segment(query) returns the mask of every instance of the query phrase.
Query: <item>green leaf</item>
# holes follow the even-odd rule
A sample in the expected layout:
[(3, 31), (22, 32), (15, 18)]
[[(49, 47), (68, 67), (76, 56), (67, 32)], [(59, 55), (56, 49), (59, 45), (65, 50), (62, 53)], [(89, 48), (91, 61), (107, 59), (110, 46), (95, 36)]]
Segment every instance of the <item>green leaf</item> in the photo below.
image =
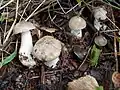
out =
[(78, 3), (82, 1), (80, 0), (76, 0)]
[(77, 2), (77, 4), (78, 2), (81, 7), (81, 0), (76, 0)]
[(117, 41), (120, 42), (120, 37), (117, 37)]
[(11, 55), (7, 57), (1, 62), (0, 63), (1, 67), (7, 64), (13, 60), (16, 56), (17, 55), (17, 51), (15, 50)]
[(103, 87), (104, 86), (100, 86), (95, 89), (97, 90), (104, 90)]
[(91, 66), (95, 66), (96, 67), (98, 63), (99, 55), (100, 57), (101, 50), (97, 48), (95, 44), (94, 44), (91, 51), (90, 58), (90, 62)]
[(0, 22), (3, 22), (5, 19), (6, 18), (2, 15), (0, 15)]

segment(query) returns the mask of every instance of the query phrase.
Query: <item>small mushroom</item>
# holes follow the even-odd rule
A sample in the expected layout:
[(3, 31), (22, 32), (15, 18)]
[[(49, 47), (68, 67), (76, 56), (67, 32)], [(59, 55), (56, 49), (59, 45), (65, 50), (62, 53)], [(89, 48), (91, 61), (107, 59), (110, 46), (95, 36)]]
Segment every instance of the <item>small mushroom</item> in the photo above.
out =
[(22, 21), (18, 23), (17, 23), (14, 28), (13, 31), (14, 35), (15, 34), (21, 33), (21, 44), (19, 52), (19, 59), (21, 63), (25, 66), (29, 67), (29, 68), (37, 64), (36, 63), (32, 58), (31, 55), (33, 47), (32, 41), (32, 37), (30, 31), (30, 30), (35, 29), (35, 26), (30, 22)]
[(96, 45), (101, 46), (105, 46), (107, 43), (107, 39), (103, 36), (102, 35), (95, 37), (95, 40), (94, 41)]
[(45, 61), (45, 65), (51, 67), (53, 67), (54, 68), (59, 60), (59, 56), (61, 52), (61, 47), (62, 49), (61, 42), (60, 41), (51, 36), (44, 36), (44, 37), (38, 40), (35, 44), (33, 49), (33, 53), (32, 53), (34, 57), (38, 59), (38, 60)]
[(114, 72), (112, 75), (112, 80), (114, 84), (114, 85), (117, 89), (119, 87), (120, 89), (120, 73), (118, 72)]
[(89, 75), (87, 75), (85, 76), (80, 78), (76, 80), (72, 80), (74, 81), (68, 83), (68, 90), (96, 90), (97, 87), (99, 87), (98, 83), (95, 78)]
[(100, 21), (101, 20), (105, 20), (107, 17), (106, 13), (107, 15), (107, 11), (106, 11), (101, 7), (95, 7), (93, 10), (95, 20), (94, 21), (94, 27), (99, 31), (101, 27), (105, 27), (106, 30), (106, 25), (102, 25)]
[(82, 36), (82, 28), (83, 30), (86, 26), (86, 22), (83, 18), (78, 16), (75, 16), (71, 18), (69, 22), (69, 28), (71, 29), (71, 33), (76, 36), (81, 38)]
[(95, 19), (100, 20), (104, 20), (108, 17), (106, 15), (107, 13), (108, 12), (101, 7), (95, 7), (94, 10), (93, 9)]

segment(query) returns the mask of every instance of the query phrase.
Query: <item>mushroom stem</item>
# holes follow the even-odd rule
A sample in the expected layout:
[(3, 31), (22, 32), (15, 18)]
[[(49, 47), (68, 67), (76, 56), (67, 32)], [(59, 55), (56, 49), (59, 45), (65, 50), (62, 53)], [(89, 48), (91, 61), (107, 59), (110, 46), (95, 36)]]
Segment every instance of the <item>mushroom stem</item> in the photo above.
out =
[(79, 30), (71, 30), (71, 33), (76, 36), (80, 38), (82, 37), (82, 30), (81, 29)]
[(102, 26), (100, 21), (97, 19), (95, 19), (94, 22), (94, 27), (99, 31)]
[(20, 54), (24, 52), (24, 55), (27, 55), (31, 53), (32, 51), (33, 46), (32, 41), (32, 37), (30, 31), (26, 31), (28, 32), (23, 32), (21, 36), (21, 44), (19, 54), (20, 52)]
[(45, 64), (46, 66), (54, 68), (59, 60), (59, 57), (57, 57), (57, 58), (51, 61), (49, 61), (45, 62)]
[[(20, 60), (22, 60), (21, 63), (26, 66), (29, 66), (30, 67), (35, 65), (36, 64), (34, 60), (32, 59), (31, 54), (33, 47), (32, 41), (32, 37), (30, 31), (26, 31), (28, 32), (23, 32), (21, 35), (21, 44), (19, 52), (19, 56)], [(23, 59), (21, 59), (21, 58), (22, 58)], [(26, 62), (26, 63), (25, 64), (25, 62)], [(32, 63), (31, 64), (31, 62), (32, 62)]]

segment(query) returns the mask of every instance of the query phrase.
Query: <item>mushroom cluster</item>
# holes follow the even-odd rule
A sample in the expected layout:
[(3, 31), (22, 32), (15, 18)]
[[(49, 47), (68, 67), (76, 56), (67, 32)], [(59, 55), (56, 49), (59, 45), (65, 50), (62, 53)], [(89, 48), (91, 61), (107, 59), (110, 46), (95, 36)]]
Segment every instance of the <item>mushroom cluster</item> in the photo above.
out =
[(60, 41), (51, 36), (45, 36), (43, 37), (36, 42), (34, 46), (33, 51), (32, 53), (34, 57), (38, 59), (38, 60), (45, 61), (45, 65), (50, 66), (48, 67), (53, 67), (54, 68), (59, 60), (59, 56), (61, 52), (61, 47), (62, 49), (61, 42)]

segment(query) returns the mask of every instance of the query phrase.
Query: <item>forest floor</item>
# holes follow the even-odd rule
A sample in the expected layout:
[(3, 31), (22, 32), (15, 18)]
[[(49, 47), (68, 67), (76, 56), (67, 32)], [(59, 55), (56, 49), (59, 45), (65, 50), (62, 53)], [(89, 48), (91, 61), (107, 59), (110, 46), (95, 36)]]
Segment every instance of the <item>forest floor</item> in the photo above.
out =
[[(99, 85), (104, 87), (104, 90), (118, 90), (114, 86), (112, 80), (112, 76), (113, 72), (118, 71), (119, 73), (120, 65), (120, 36), (119, 32), (120, 24), (120, 6), (119, 1), (115, 3), (110, 0), (1, 0), (0, 3), (0, 59), (2, 63), (6, 57), (11, 56), (15, 50), (16, 42), (18, 39), (17, 48), (17, 53), (13, 59), (8, 59), (12, 61), (9, 61), (4, 65), (1, 64), (0, 73), (0, 90), (66, 90), (68, 82), (72, 81), (86, 75), (90, 75), (94, 77), (98, 81)], [(27, 21), (31, 22), (36, 25), (37, 29), (33, 31), (31, 31), (33, 40), (33, 46), (41, 37), (48, 35), (52, 36), (59, 40), (64, 44), (64, 48), (63, 48), (59, 57), (60, 59), (55, 68), (47, 67), (43, 62), (36, 59), (37, 65), (32, 68), (29, 68), (22, 65), (19, 60), (19, 50), (21, 42), (21, 34), (13, 35), (13, 28), (17, 22), (21, 20), (25, 20), (28, 19)], [(82, 32), (82, 37), (80, 38), (75, 36), (70, 33), (69, 21), (72, 17), (77, 15), (84, 18), (87, 24), (86, 28)], [(106, 25), (106, 30), (102, 27), (98, 31), (94, 26), (94, 21), (95, 19), (93, 10), (94, 11), (95, 7), (103, 7), (106, 12), (107, 10), (107, 17), (105, 20), (101, 20), (100, 23)], [(107, 43), (105, 46), (99, 47), (94, 43), (95, 37), (101, 35), (105, 37), (107, 41)], [(49, 30), (50, 28), (57, 30), (51, 33)], [(99, 49), (100, 53), (95, 50)], [(94, 44), (97, 47), (93, 48)], [(35, 8), (39, 7), (38, 9)], [(34, 12), (35, 9), (37, 10)], [(93, 54), (92, 49), (94, 52)]]

